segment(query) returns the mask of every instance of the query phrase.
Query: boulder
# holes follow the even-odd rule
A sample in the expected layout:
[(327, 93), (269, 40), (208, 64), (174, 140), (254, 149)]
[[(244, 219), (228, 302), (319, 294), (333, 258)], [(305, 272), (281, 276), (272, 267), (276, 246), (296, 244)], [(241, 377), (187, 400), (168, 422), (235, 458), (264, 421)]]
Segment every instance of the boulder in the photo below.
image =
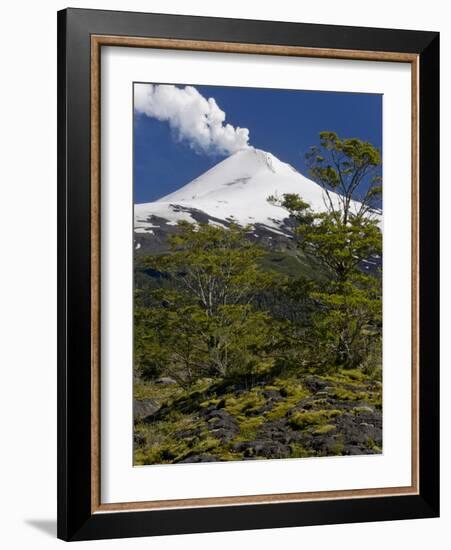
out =
[(231, 441), (239, 432), (239, 427), (237, 422), (233, 416), (223, 409), (205, 410), (204, 415), (207, 422), (207, 426), (213, 437), (215, 437), (225, 443)]
[(157, 401), (151, 398), (147, 398), (139, 400), (135, 399), (133, 405), (133, 413), (135, 421), (138, 421), (147, 417), (151, 417), (161, 408)]

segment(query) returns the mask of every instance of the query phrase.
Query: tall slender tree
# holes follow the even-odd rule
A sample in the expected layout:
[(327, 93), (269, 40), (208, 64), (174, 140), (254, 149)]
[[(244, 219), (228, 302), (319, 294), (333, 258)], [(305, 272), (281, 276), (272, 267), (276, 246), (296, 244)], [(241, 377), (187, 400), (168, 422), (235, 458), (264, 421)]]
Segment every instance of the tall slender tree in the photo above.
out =
[(327, 367), (355, 367), (361, 365), (380, 337), (381, 313), (381, 278), (365, 274), (364, 269), (371, 258), (380, 257), (382, 253), (382, 238), (377, 211), (382, 192), (380, 172), (381, 166), (380, 152), (372, 144), (356, 139), (341, 139), (333, 132), (320, 132), (320, 146), (312, 147), (306, 156), (312, 177), (323, 187), (326, 212), (319, 213), (313, 212), (309, 204), (297, 194), (285, 194), (281, 200), (269, 196), (270, 201), (286, 208), (297, 222), (295, 233), (299, 247), (320, 262), (324, 276), (310, 291), (310, 297), (317, 303), (316, 312), (311, 319), (313, 330), (311, 337), (312, 357)]
[[(356, 138), (342, 139), (334, 132), (325, 131), (319, 133), (319, 145), (312, 146), (306, 154), (306, 162), (309, 168), (309, 173), (314, 180), (321, 185), (325, 193), (326, 205), (330, 211), (340, 217), (345, 226), (351, 216), (358, 217), (368, 216), (380, 209), (382, 194), (381, 155), (379, 149), (370, 143)], [(336, 192), (332, 196), (331, 191)]]

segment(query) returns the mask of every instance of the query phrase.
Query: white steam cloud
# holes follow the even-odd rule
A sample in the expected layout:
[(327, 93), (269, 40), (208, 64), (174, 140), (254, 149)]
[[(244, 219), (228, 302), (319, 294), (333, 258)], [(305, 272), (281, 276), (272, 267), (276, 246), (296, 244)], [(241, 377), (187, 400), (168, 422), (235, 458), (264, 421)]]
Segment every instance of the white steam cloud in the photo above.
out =
[(198, 92), (196, 88), (189, 86), (182, 88), (170, 85), (135, 84), (134, 91), (134, 108), (136, 112), (141, 113), (161, 121), (167, 121), (180, 140), (186, 140), (195, 151), (207, 154), (231, 154), (241, 149), (249, 147), (249, 129), (236, 127), (224, 122), (227, 114), (220, 109), (214, 98), (207, 99)]

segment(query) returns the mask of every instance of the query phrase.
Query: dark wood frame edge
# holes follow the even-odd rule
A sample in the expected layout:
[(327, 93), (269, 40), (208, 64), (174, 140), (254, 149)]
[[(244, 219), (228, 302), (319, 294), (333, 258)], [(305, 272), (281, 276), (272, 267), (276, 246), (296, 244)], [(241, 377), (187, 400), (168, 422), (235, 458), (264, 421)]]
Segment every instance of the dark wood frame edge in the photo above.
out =
[[(124, 16), (136, 21), (139, 16), (169, 20), (170, 26), (189, 18), (88, 10), (66, 10), (58, 13), (58, 175), (59, 185), (58, 252), (59, 327), (58, 432), (59, 437), (58, 486), (58, 536), (66, 540), (241, 529), (414, 517), (432, 517), (438, 514), (438, 333), (431, 330), (438, 325), (437, 263), (438, 244), (428, 245), (429, 265), (417, 258), (421, 281), (427, 280), (428, 288), (420, 285), (418, 306), (432, 290), (433, 299), (425, 314), (420, 317), (420, 343), (426, 335), (428, 342), (419, 349), (420, 362), (428, 361), (432, 367), (427, 376), (421, 376), (419, 394), (413, 396), (434, 421), (426, 423), (423, 417), (419, 418), (420, 459), (416, 469), (421, 472), (418, 495), (370, 497), (371, 493), (360, 499), (356, 508), (353, 498), (342, 499), (345, 495), (331, 496), (332, 501), (281, 502), (277, 495), (263, 504), (250, 504), (225, 501), (223, 505), (193, 508), (111, 512), (101, 514), (96, 490), (92, 489), (91, 453), (95, 446), (95, 437), (77, 453), (74, 446), (84, 434), (74, 426), (73, 416), (78, 413), (82, 415), (85, 427), (88, 419), (85, 406), (74, 406), (76, 396), (84, 401), (98, 390), (95, 379), (87, 391), (84, 381), (74, 381), (74, 361), (80, 358), (76, 348), (77, 339), (85, 340), (88, 335), (92, 354), (91, 326), (80, 325), (80, 319), (89, 319), (86, 300), (76, 304), (77, 293), (74, 287), (76, 268), (91, 272), (91, 249), (90, 232), (83, 234), (84, 241), (75, 248), (72, 236), (82, 213), (86, 214), (86, 181), (81, 198), (76, 196), (72, 177), (77, 175), (75, 165), (80, 156), (73, 142), (80, 144), (86, 133), (89, 114), (83, 113), (83, 123), (75, 128), (70, 115), (80, 109), (71, 91), (75, 84), (73, 70), (68, 70), (68, 35), (89, 37), (93, 34), (114, 36), (115, 26), (107, 22), (107, 32), (98, 32), (102, 27), (95, 19), (106, 14), (114, 16), (117, 24)], [(415, 204), (426, 203), (434, 210), (438, 203), (438, 109), (438, 34), (377, 29), (347, 29), (356, 33), (378, 32), (391, 34), (416, 35), (417, 47), (400, 48), (400, 54), (413, 54), (408, 62), (414, 62), (419, 55), (420, 85), (414, 94), (421, 106), (419, 119), (420, 139), (420, 158), (428, 161), (428, 177), (434, 184), (426, 194), (424, 162), (419, 166), (420, 184), (418, 196), (413, 195), (414, 219), (421, 216), (420, 209), (415, 210)], [(437, 220), (429, 213), (420, 229), (419, 246), (423, 254), (426, 238), (438, 236)], [(194, 18), (201, 31), (194, 29), (192, 34), (206, 34), (205, 25), (211, 26), (212, 21), (226, 26), (231, 21), (206, 18)], [(91, 294), (93, 281), (84, 277), (82, 287)], [(325, 26), (298, 25), (304, 29), (328, 31)], [(266, 26), (267, 22), (240, 21), (243, 25)], [(94, 181), (99, 175), (93, 172), (90, 176)], [(346, 58), (352, 48), (344, 48)], [(432, 141), (421, 140), (427, 134)], [(425, 318), (431, 328), (425, 329)], [(88, 421), (92, 427), (91, 409)], [(129, 510), (129, 502), (121, 510)], [(284, 23), (275, 23), (280, 30)]]
[[(418, 365), (417, 349), (418, 341), (417, 283), (418, 273), (418, 232), (417, 219), (418, 183), (418, 147), (416, 131), (418, 116), (418, 55), (409, 53), (359, 51), (355, 50), (336, 50), (287, 46), (273, 46), (254, 44), (145, 38), (135, 37), (91, 35), (91, 238), (91, 270), (92, 392), (92, 426), (91, 435), (92, 457), (92, 513), (103, 512), (197, 507), (306, 501), (418, 494), (418, 403), (417, 399)], [(100, 156), (100, 51), (102, 46), (158, 48), (181, 50), (221, 52), (306, 57), (385, 61), (409, 63), (412, 68), (412, 264), (412, 308), (415, 313), (412, 318), (412, 480), (410, 487), (399, 487), (295, 493), (219, 497), (173, 500), (135, 502), (101, 503), (100, 494), (100, 297)]]

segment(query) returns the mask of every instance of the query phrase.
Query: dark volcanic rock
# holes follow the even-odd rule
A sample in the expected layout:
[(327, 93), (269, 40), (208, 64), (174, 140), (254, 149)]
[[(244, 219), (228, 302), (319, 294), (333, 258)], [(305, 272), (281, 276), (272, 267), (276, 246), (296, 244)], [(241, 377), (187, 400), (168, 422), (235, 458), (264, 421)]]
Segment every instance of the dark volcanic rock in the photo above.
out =
[(356, 413), (356, 419), (361, 423), (371, 425), (381, 431), (382, 429), (382, 415), (380, 411), (376, 411), (370, 412), (362, 411)]
[(207, 422), (207, 426), (212, 435), (224, 443), (231, 441), (239, 432), (239, 427), (235, 418), (226, 411), (222, 409), (208, 409), (203, 413)]
[(280, 391), (276, 390), (263, 390), (262, 393), (263, 397), (272, 401), (280, 401), (282, 398)]
[[(291, 444), (299, 444), (306, 450), (317, 456), (357, 455), (378, 453), (382, 447), (382, 415), (380, 411), (375, 411), (368, 406), (362, 406), (355, 409), (351, 412), (345, 412), (341, 415), (324, 422), (329, 425), (327, 431), (322, 432), (323, 424), (317, 425), (313, 424), (302, 430), (290, 428), (290, 416), (297, 411), (313, 411), (317, 408), (327, 410), (322, 400), (318, 401), (313, 398), (305, 398), (284, 418), (265, 423), (257, 430), (257, 440), (238, 444), (233, 448), (247, 456), (263, 456), (269, 458), (278, 458), (283, 457), (287, 446)], [(338, 408), (335, 402), (332, 408)]]
[(289, 428), (288, 423), (286, 419), (279, 419), (279, 420), (268, 422), (262, 425), (259, 429), (257, 433), (259, 439), (273, 441), (282, 443), (287, 444), (292, 441), (295, 434), (295, 432)]
[(243, 457), (246, 458), (262, 457), (267, 458), (285, 458), (289, 456), (291, 450), (289, 445), (283, 444), (277, 441), (263, 440), (256, 440), (252, 441), (235, 443), (232, 447), (234, 451), (243, 453)]
[(330, 383), (326, 381), (320, 379), (314, 376), (308, 376), (304, 381), (304, 386), (309, 390), (314, 393), (316, 393), (320, 391), (324, 391), (326, 388), (330, 386)]
[(291, 416), (294, 412), (305, 411), (316, 410), (319, 408), (323, 409), (325, 408), (329, 408), (329, 401), (326, 399), (319, 398), (315, 396), (310, 397), (302, 398), (294, 408), (287, 412), (287, 416)]
[(134, 420), (137, 421), (148, 417), (152, 417), (160, 408), (160, 405), (154, 399), (148, 398), (149, 399), (134, 400), (133, 410), (134, 416)]
[(352, 414), (346, 413), (337, 418), (335, 422), (337, 429), (343, 438), (343, 454), (347, 455), (362, 454), (372, 454), (378, 452), (373, 448), (376, 446), (382, 448), (382, 415), (379, 413), (375, 413)]
[(278, 390), (264, 390), (262, 393), (263, 397), (265, 397), (266, 401), (264, 405), (257, 409), (255, 409), (253, 416), (261, 415), (269, 411), (273, 408), (276, 403), (280, 402), (283, 398)]
[(203, 453), (199, 454), (193, 454), (187, 456), (178, 462), (183, 463), (195, 463), (214, 462), (218, 462), (219, 458), (213, 455), (210, 455), (206, 453)]
[(187, 429), (176, 431), (174, 435), (179, 439), (187, 439), (200, 436), (202, 430), (199, 426), (195, 428)]
[(319, 456), (332, 456), (336, 455), (341, 454), (342, 444), (342, 439), (340, 435), (335, 433), (319, 434), (312, 435), (311, 439), (310, 437), (309, 447), (316, 452)]

